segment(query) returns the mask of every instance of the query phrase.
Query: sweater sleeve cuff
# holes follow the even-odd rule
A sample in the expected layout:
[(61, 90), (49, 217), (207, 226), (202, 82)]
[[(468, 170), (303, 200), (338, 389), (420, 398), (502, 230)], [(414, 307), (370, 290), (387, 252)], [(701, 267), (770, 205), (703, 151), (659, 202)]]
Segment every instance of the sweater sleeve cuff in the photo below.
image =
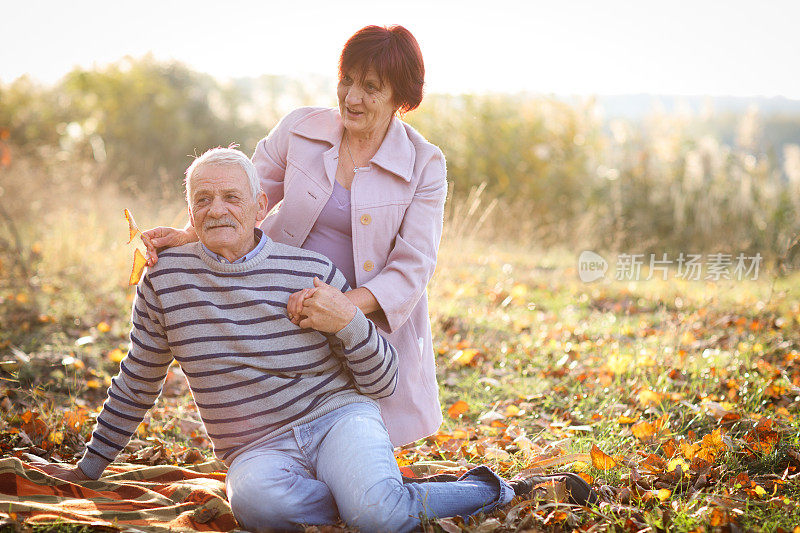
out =
[(83, 471), (83, 473), (87, 476), (95, 480), (99, 478), (109, 463), (107, 460), (95, 454), (88, 449), (87, 449), (82, 457), (76, 465)]
[(368, 337), (370, 332), (369, 321), (360, 309), (356, 308), (356, 313), (350, 322), (342, 329), (335, 333), (335, 336), (343, 342), (345, 348), (349, 348), (363, 341)]

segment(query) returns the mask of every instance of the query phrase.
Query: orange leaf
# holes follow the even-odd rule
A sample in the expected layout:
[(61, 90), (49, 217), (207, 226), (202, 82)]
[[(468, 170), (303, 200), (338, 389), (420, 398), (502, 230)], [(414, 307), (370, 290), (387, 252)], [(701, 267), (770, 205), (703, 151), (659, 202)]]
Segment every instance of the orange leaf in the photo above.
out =
[(662, 447), (664, 454), (667, 458), (672, 458), (677, 451), (677, 445), (674, 439), (670, 438), (669, 440), (662, 445)]
[(472, 364), (474, 359), (479, 352), (478, 350), (471, 348), (461, 350), (456, 353), (452, 360), (453, 361), (465, 366)]
[(448, 410), (448, 414), (451, 418), (455, 419), (468, 411), (469, 407), (467, 403), (463, 400), (459, 400), (451, 406)]
[(654, 391), (647, 389), (641, 389), (638, 394), (638, 401), (642, 406), (646, 406), (650, 404), (659, 404), (662, 399), (662, 395)]
[(609, 470), (613, 468), (617, 465), (616, 461), (612, 457), (608, 455), (595, 445), (593, 444), (590, 454), (592, 463), (593, 466), (601, 470)]
[(714, 508), (709, 519), (709, 524), (713, 527), (719, 527), (724, 526), (729, 524), (730, 522), (727, 512), (724, 511), (718, 508)]
[(97, 328), (99, 332), (105, 333), (109, 332), (111, 328), (109, 324), (104, 321), (102, 321), (96, 325)]
[(137, 285), (142, 276), (146, 265), (146, 260), (144, 256), (137, 247), (134, 252), (134, 258), (132, 270), (129, 281), (129, 285)]
[(641, 464), (642, 467), (654, 473), (659, 473), (665, 471), (667, 467), (667, 464), (665, 460), (659, 456), (654, 454), (650, 454)]
[(129, 225), (129, 239), (128, 244), (133, 240), (136, 235), (140, 233), (140, 231), (128, 209), (125, 209), (124, 212), (125, 217)]
[(654, 436), (656, 432), (656, 428), (655, 425), (649, 422), (639, 422), (641, 423), (634, 424), (631, 429), (633, 434), (637, 439), (642, 440), (648, 439)]
[(469, 439), (469, 435), (468, 432), (462, 429), (454, 429), (452, 433), (452, 437), (456, 439)]
[(687, 460), (692, 460), (696, 454), (701, 448), (701, 443), (696, 443), (690, 444), (686, 442), (680, 442), (679, 447), (680, 447), (680, 451)]

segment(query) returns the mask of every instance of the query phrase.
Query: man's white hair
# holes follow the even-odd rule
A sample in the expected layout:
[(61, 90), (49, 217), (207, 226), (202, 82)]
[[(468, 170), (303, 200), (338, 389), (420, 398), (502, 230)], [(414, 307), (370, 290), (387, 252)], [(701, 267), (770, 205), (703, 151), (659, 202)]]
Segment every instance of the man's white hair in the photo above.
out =
[(232, 147), (226, 148), (217, 147), (217, 148), (210, 149), (195, 159), (186, 171), (184, 182), (187, 202), (191, 205), (191, 200), (189, 196), (189, 187), (191, 180), (199, 171), (203, 167), (211, 165), (238, 165), (244, 170), (248, 178), (252, 195), (254, 201), (257, 201), (258, 195), (261, 189), (256, 168), (249, 158), (241, 151)]

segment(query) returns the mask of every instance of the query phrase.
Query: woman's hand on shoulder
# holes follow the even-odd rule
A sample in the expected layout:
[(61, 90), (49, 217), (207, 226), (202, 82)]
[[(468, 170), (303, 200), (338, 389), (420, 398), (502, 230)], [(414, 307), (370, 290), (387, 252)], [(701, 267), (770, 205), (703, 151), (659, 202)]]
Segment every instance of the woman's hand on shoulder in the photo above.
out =
[(197, 235), (192, 227), (184, 229), (169, 227), (159, 227), (142, 232), (142, 240), (147, 249), (146, 261), (148, 266), (154, 266), (158, 259), (157, 253), (164, 249), (184, 245), (198, 240)]

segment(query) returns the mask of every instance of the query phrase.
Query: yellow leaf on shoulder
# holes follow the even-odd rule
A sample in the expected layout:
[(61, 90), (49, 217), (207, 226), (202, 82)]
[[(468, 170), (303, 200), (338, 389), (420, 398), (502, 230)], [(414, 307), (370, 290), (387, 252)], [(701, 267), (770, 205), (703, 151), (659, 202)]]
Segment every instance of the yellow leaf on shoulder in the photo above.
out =
[(137, 285), (142, 276), (146, 265), (146, 260), (144, 256), (137, 247), (134, 252), (134, 257), (133, 266), (129, 281), (129, 285)]

